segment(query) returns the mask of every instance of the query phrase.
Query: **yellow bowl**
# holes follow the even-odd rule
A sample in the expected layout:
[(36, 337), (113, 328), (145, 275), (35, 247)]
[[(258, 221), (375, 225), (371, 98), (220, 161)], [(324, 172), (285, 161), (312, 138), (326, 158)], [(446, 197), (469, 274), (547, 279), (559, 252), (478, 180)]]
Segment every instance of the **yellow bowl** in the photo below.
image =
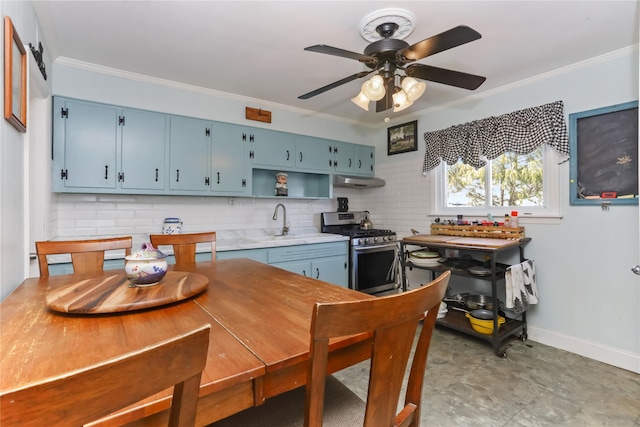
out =
[[(474, 317), (469, 313), (466, 313), (466, 317), (470, 320), (471, 327), (477, 332), (481, 334), (489, 335), (493, 334), (493, 327), (494, 323), (493, 319), (489, 320), (485, 320)], [(506, 319), (502, 316), (498, 316), (498, 329), (505, 323)]]

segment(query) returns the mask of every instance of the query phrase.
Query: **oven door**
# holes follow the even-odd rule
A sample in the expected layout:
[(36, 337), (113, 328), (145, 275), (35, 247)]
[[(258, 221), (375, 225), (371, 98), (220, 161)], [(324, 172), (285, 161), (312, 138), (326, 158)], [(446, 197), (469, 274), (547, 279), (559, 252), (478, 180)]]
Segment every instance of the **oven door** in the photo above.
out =
[(396, 277), (397, 245), (394, 243), (360, 247), (352, 247), (351, 256), (352, 261), (351, 284), (352, 288), (362, 292), (373, 294), (390, 290), (397, 288)]

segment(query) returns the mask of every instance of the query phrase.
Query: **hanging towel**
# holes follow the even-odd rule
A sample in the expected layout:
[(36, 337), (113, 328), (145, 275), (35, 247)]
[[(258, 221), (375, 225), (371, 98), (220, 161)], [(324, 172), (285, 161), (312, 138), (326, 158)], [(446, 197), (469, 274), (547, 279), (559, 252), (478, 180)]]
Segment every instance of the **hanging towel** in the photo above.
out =
[(525, 260), (524, 262), (510, 266), (506, 269), (505, 276), (506, 298), (506, 308), (518, 313), (522, 313), (528, 309), (531, 304), (537, 304), (538, 300), (538, 293), (535, 274), (535, 265), (533, 260)]

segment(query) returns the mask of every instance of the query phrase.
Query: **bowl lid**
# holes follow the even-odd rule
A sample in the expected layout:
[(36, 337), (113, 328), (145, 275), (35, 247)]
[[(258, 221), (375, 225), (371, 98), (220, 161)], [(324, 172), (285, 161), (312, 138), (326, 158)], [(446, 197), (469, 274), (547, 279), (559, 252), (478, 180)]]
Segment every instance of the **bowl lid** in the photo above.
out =
[(167, 255), (157, 249), (153, 247), (151, 243), (146, 242), (141, 245), (141, 249), (132, 253), (131, 255), (125, 256), (125, 260), (144, 260), (163, 259), (167, 257)]

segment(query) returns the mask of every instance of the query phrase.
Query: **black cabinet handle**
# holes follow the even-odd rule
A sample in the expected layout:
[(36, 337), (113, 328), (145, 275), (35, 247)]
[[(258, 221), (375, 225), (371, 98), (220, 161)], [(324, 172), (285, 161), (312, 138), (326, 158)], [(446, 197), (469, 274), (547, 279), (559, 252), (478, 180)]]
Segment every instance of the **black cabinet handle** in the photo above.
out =
[(289, 161), (290, 157), (290, 153), (288, 149), (287, 151), (286, 154), (287, 152), (286, 160)]
[(359, 160), (358, 166), (359, 170), (362, 166), (361, 160)]
[(319, 279), (319, 268), (317, 268), (316, 271), (316, 279)]
[(303, 276), (307, 277), (306, 276), (306, 270), (303, 270)]
[(303, 154), (304, 153), (300, 152), (300, 160), (301, 164), (303, 160)]
[(351, 168), (352, 166), (352, 160), (353, 159), (349, 158), (349, 163), (348, 167)]
[(179, 182), (179, 169), (177, 169), (176, 172), (176, 182)]
[(155, 170), (155, 181), (158, 182), (159, 176), (159, 171), (157, 167)]
[(220, 174), (221, 173), (217, 172), (217, 184), (220, 184)]
[(109, 179), (108, 178), (108, 165), (105, 165), (105, 180)]

